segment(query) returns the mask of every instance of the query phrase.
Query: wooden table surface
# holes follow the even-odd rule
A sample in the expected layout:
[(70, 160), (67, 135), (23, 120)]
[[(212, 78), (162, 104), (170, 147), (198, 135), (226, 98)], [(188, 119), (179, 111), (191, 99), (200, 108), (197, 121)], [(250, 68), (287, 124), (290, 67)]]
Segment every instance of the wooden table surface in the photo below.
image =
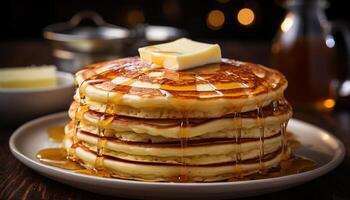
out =
[[(265, 195), (246, 199), (274, 199), (293, 200), (308, 199), (343, 200), (350, 199), (350, 111), (338, 109), (332, 112), (325, 112), (323, 113), (311, 111), (295, 110), (294, 117), (319, 126), (329, 131), (338, 137), (346, 145), (346, 155), (342, 164), (333, 171), (326, 175), (304, 184), (290, 189)], [(0, 200), (5, 199), (109, 199), (118, 199), (92, 193), (74, 188), (57, 182), (40, 175), (22, 164), (14, 158), (10, 152), (8, 144), (9, 138), (13, 131), (18, 127), (8, 127), (0, 122)], [(45, 43), (41, 41), (14, 41), (0, 43), (0, 67), (39, 64), (48, 64), (52, 63), (52, 59), (49, 46)], [(268, 59), (269, 45), (264, 43), (244, 44), (233, 42), (224, 42), (224, 55), (260, 63), (265, 64), (269, 63)], [(245, 48), (240, 48), (243, 44)]]

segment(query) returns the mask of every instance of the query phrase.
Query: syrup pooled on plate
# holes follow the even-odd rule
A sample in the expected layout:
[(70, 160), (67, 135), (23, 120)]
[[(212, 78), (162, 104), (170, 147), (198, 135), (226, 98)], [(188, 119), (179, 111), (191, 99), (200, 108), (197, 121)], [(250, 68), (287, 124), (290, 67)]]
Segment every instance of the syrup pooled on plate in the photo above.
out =
[[(67, 153), (65, 149), (61, 148), (46, 148), (41, 150), (36, 154), (36, 158), (41, 162), (45, 164), (57, 167), (64, 169), (73, 170), (83, 169), (83, 167), (81, 166), (76, 162), (67, 159)], [(62, 126), (55, 126), (53, 127), (49, 127), (47, 130), (48, 136), (50, 141), (57, 142), (62, 142), (65, 134), (64, 133), (64, 127)]]
[(67, 159), (67, 153), (65, 149), (61, 148), (47, 148), (39, 151), (36, 155), (37, 159), (41, 162), (48, 165), (64, 169), (71, 170), (79, 170), (84, 168), (78, 164), (80, 163), (78, 163)]

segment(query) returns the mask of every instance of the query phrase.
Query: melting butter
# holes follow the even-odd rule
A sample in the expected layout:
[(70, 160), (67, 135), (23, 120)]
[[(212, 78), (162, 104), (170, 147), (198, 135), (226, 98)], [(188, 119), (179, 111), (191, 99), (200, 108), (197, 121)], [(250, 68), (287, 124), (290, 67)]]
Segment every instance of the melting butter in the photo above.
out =
[(138, 50), (142, 61), (149, 62), (163, 67), (172, 70), (183, 70), (192, 68), (207, 64), (216, 63), (221, 63), (221, 50), (219, 44), (210, 44), (193, 41), (186, 38), (182, 38), (172, 42), (140, 48)]

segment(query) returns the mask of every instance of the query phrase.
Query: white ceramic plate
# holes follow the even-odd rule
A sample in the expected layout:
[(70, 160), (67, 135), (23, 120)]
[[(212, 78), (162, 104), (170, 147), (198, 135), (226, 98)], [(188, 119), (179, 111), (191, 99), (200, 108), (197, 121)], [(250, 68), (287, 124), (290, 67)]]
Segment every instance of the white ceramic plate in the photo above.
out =
[(9, 142), (11, 150), (14, 156), (27, 166), (48, 177), (63, 183), (85, 190), (102, 194), (128, 198), (149, 199), (219, 199), (245, 197), (267, 193), (284, 189), (304, 183), (323, 175), (335, 168), (342, 160), (344, 156), (344, 146), (339, 140), (329, 133), (319, 128), (304, 122), (294, 119), (291, 120), (288, 126), (288, 130), (294, 133), (297, 139), (302, 142), (302, 146), (296, 150), (296, 154), (309, 158), (317, 162), (317, 168), (307, 172), (288, 176), (258, 180), (254, 180), (234, 182), (204, 183), (156, 183), (104, 178), (97, 177), (80, 174), (70, 171), (41, 164), (35, 157), (38, 150), (49, 147), (57, 147), (59, 144), (48, 141), (47, 128), (51, 126), (64, 125), (68, 120), (67, 112), (50, 115), (28, 122), (15, 131), (11, 137)]

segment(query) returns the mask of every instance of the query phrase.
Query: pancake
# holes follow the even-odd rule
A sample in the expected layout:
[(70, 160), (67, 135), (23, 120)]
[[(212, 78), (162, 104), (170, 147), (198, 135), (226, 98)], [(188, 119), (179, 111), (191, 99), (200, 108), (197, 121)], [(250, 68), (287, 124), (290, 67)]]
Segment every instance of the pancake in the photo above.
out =
[[(114, 137), (129, 141), (150, 141), (154, 142), (159, 141), (169, 141), (169, 139), (178, 139), (182, 136), (179, 133), (184, 119), (158, 119), (148, 120), (143, 119), (110, 115), (106, 115), (93, 111), (86, 111), (80, 120), (80, 129), (87, 131), (94, 134), (98, 134), (98, 126), (96, 125), (102, 117), (109, 118), (113, 120), (104, 127), (99, 126), (105, 130), (104, 134), (107, 136)], [(235, 138), (237, 127), (234, 126), (234, 116), (227, 115), (223, 118), (203, 119), (189, 119), (187, 123), (187, 138), (209, 138), (213, 137), (218, 138)], [(264, 133), (266, 137), (268, 137), (279, 132), (281, 128), (280, 123), (287, 122), (291, 115), (291, 111), (289, 105), (281, 104), (278, 108), (278, 112), (272, 112), (272, 106), (270, 106), (263, 108), (264, 116)], [(240, 113), (241, 135), (245, 138), (257, 138), (260, 134), (260, 128), (257, 123), (256, 117), (256, 112)], [(75, 115), (78, 105), (77, 103), (73, 103), (70, 109), (69, 114), (72, 119), (76, 119)]]
[[(165, 158), (167, 162), (172, 162), (179, 163), (181, 159), (188, 159), (188, 161), (184, 161), (186, 165), (187, 163), (197, 164), (203, 164), (203, 163), (196, 163), (194, 159), (203, 156), (207, 157), (211, 156), (213, 157), (210, 163), (204, 163), (205, 164), (218, 163), (222, 163), (222, 160), (215, 158), (215, 156), (226, 155), (231, 156), (223, 162), (227, 162), (232, 161), (232, 158), (236, 152), (237, 148), (240, 148), (241, 152), (241, 156), (243, 160), (259, 157), (259, 147), (260, 143), (259, 139), (241, 140), (239, 144), (234, 140), (209, 140), (197, 141), (193, 143), (188, 142), (186, 148), (182, 149), (181, 143), (157, 143), (125, 142), (115, 139), (105, 138), (106, 142), (104, 146), (104, 153), (109, 152), (115, 157), (122, 156), (121, 154), (126, 154), (132, 156), (139, 156), (139, 158), (145, 157), (144, 159), (148, 158), (148, 161), (161, 162), (160, 158)], [(96, 152), (97, 151), (96, 147), (98, 144), (99, 137), (85, 132), (79, 131), (77, 134), (77, 141), (88, 147)], [(264, 155), (278, 150), (281, 148), (281, 137), (280, 133), (264, 139)]]
[[(261, 162), (257, 159), (248, 160), (239, 164), (235, 164), (231, 162), (217, 165), (206, 165), (202, 166), (196, 165), (187, 165), (184, 167), (181, 165), (157, 164), (143, 163), (132, 162), (120, 159), (117, 159), (106, 156), (99, 160), (96, 154), (83, 147), (75, 147), (74, 159), (78, 159), (82, 166), (88, 169), (94, 169), (98, 161), (104, 168), (110, 172), (112, 177), (144, 181), (165, 181), (176, 182), (181, 181), (181, 177), (186, 177), (182, 179), (187, 182), (209, 182), (225, 180), (235, 177), (245, 176), (259, 172), (262, 164), (266, 168), (276, 167), (282, 159), (283, 155), (281, 151), (267, 155), (263, 158)], [(291, 154), (289, 150), (287, 154)]]
[[(221, 63), (207, 65), (184, 71), (172, 71), (150, 63), (143, 62), (137, 57), (123, 59), (96, 64), (85, 68), (76, 74), (76, 80), (79, 86), (79, 90), (75, 97), (76, 101), (84, 101), (89, 105), (92, 110), (114, 114), (143, 118), (208, 118), (221, 117), (234, 112), (244, 112), (254, 110), (260, 106), (265, 106), (276, 100), (281, 99), (287, 86), (287, 82), (284, 76), (277, 71), (255, 64), (232, 60), (223, 59)], [(78, 99), (83, 96), (83, 100)]]

